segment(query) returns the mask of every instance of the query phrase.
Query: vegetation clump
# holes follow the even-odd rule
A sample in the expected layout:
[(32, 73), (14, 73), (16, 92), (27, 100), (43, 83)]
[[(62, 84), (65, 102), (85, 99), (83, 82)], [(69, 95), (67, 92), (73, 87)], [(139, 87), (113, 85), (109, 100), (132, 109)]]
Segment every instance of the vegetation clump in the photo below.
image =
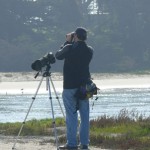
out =
[(146, 116), (140, 114), (135, 110), (129, 111), (125, 109), (124, 109), (122, 110), (121, 110), (118, 116), (107, 116), (105, 115), (98, 118), (94, 120), (91, 120), (91, 124), (90, 135), (91, 144), (105, 148), (118, 149), (129, 149), (148, 150), (150, 146), (150, 117), (144, 117)]
[[(21, 133), (21, 136), (31, 136), (31, 135), (37, 136), (41, 135), (39, 136), (53, 135), (53, 120), (51, 119), (44, 119), (40, 120), (32, 119), (34, 120), (27, 121), (25, 124)], [(6, 135), (17, 135), (22, 124), (21, 122), (17, 122), (15, 123), (0, 123), (0, 133)], [(60, 118), (56, 118), (55, 121), (58, 126), (65, 126), (65, 122), (64, 119)]]

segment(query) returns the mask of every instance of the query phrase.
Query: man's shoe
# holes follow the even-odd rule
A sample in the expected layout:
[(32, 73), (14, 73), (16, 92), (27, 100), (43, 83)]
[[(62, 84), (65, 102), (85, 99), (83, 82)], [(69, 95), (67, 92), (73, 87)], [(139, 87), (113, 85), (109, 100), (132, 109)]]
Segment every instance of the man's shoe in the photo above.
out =
[(69, 150), (78, 150), (78, 147), (76, 146), (69, 146), (66, 144), (62, 146), (59, 146), (59, 149), (62, 150), (60, 149)]
[(80, 145), (80, 150), (89, 150), (87, 145)]

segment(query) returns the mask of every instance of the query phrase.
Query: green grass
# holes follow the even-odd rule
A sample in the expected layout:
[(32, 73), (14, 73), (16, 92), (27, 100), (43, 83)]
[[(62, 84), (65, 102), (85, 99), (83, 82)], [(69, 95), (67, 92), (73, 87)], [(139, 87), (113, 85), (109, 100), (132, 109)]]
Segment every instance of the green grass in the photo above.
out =
[[(53, 120), (51, 119), (44, 119), (40, 120), (32, 119), (34, 120), (27, 121), (24, 125), (23, 129), (21, 133), (22, 136), (29, 135), (51, 135), (53, 132)], [(17, 135), (22, 124), (23, 123), (17, 122), (15, 123), (0, 123), (0, 133), (6, 135)], [(56, 118), (55, 123), (59, 126), (65, 126), (65, 122), (64, 119), (60, 118)]]
[[(136, 110), (130, 111), (130, 112), (123, 108), (117, 116), (108, 116), (104, 115), (94, 120), (91, 120), (90, 123), (91, 127), (90, 128), (90, 144), (96, 146), (103, 148), (120, 149), (127, 149), (146, 150), (150, 150), (150, 117), (145, 117), (141, 115), (140, 116)], [(54, 136), (53, 129), (53, 121), (50, 119), (45, 119), (43, 120), (35, 120), (27, 121), (24, 126), (23, 131), (22, 129), (21, 135), (29, 135), (34, 136), (32, 135), (39, 136), (37, 135), (43, 136), (47, 135), (50, 136)], [(23, 123), (0, 123), (0, 134), (9, 135), (17, 135), (22, 124)], [(59, 141), (61, 142), (65, 142), (66, 138), (64, 135), (65, 132), (64, 129), (62, 130), (59, 129), (58, 132), (59, 135), (63, 135), (59, 137)], [(65, 122), (64, 119), (60, 118), (56, 118), (56, 126), (59, 127), (65, 126)]]

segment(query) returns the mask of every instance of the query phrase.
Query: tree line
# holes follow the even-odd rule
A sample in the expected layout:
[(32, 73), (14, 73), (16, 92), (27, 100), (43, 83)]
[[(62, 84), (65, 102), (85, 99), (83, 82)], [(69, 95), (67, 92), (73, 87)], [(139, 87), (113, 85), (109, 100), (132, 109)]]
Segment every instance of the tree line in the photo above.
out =
[[(54, 53), (58, 50), (65, 40), (66, 33), (73, 31), (79, 26), (85, 26), (88, 30), (88, 38), (87, 42), (94, 48), (94, 56), (90, 67), (92, 72), (124, 72), (142, 70), (148, 70), (150, 65), (150, 8), (149, 10), (150, 0), (76, 0), (10, 0), (1, 0), (0, 3), (0, 71), (31, 71), (31, 63), (35, 60), (41, 57), (50, 51)], [(62, 62), (57, 61), (53, 66), (53, 71), (62, 71)]]

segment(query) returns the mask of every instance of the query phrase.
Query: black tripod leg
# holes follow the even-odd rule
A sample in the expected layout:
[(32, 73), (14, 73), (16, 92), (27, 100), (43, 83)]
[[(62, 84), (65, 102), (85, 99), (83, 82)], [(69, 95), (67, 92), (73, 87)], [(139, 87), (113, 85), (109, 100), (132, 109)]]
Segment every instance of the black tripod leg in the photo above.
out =
[(50, 77), (47, 77), (47, 83), (48, 81), (47, 86), (48, 84), (49, 97), (51, 105), (52, 113), (53, 125), (54, 129), (55, 137), (56, 142), (57, 150), (59, 150), (58, 140), (57, 133), (55, 120), (54, 113), (53, 104), (51, 91), (50, 86), (50, 80), (49, 82)]
[(42, 77), (37, 89), (35, 93), (34, 97), (32, 97), (32, 101), (29, 108), (24, 120), (22, 124), (18, 134), (15, 140), (15, 142), (12, 148), (13, 149), (15, 149), (15, 146), (19, 137), (24, 126), (27, 118), (31, 109), (32, 106), (36, 98), (36, 96), (38, 92), (44, 77)]

